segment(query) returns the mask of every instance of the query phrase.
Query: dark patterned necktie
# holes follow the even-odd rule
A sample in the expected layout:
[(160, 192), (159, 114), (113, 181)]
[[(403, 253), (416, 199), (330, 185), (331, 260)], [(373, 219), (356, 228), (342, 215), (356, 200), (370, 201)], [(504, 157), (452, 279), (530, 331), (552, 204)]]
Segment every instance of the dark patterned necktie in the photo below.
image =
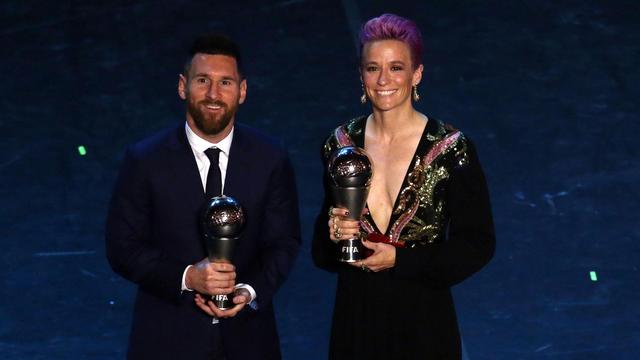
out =
[(222, 191), (221, 172), (219, 166), (219, 155), (221, 151), (220, 149), (212, 147), (204, 151), (206, 155), (210, 161), (210, 165), (207, 177), (205, 194), (207, 199), (217, 196), (221, 195)]

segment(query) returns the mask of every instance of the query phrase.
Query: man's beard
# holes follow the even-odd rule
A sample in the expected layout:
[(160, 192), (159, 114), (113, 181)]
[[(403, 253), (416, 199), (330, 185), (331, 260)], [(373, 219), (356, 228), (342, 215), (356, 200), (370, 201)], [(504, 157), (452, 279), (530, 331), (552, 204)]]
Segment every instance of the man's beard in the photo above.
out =
[[(211, 101), (200, 101), (199, 103), (195, 103), (189, 99), (188, 104), (188, 112), (194, 121), (197, 128), (203, 133), (207, 135), (216, 135), (226, 128), (230, 122), (234, 117), (238, 107), (238, 104), (229, 107), (226, 103), (217, 100)], [(221, 114), (207, 114), (202, 108), (208, 105), (215, 105), (220, 106), (223, 110)]]

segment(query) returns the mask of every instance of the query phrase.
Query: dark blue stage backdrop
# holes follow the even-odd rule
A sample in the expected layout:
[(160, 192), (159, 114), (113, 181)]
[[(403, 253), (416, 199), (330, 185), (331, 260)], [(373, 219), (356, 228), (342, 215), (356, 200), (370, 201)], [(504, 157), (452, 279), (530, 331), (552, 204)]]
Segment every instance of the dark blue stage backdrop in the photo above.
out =
[(497, 255), (486, 269), (454, 289), (466, 360), (560, 359), (640, 359), (640, 227), (640, 161), (635, 137), (640, 133), (640, 3), (636, 1), (426, 1), (302, 0), (217, 2), (207, 1), (69, 1), (5, 0), (0, 5), (0, 75), (2, 86), (0, 93), (0, 239), (1, 243), (0, 354), (1, 359), (122, 359), (126, 346), (135, 287), (110, 271), (104, 255), (104, 224), (106, 207), (125, 146), (185, 117), (175, 90), (186, 48), (196, 32), (225, 31), (242, 43), (248, 68), (249, 94), (238, 118), (286, 141), (297, 172), (305, 244), (293, 272), (277, 297), (277, 315), (285, 359), (326, 359), (335, 277), (313, 267), (309, 252), (311, 225), (321, 198), (319, 144), (334, 125), (370, 110), (359, 104), (360, 88), (354, 37), (362, 21), (387, 11), (414, 18), (424, 33), (426, 69), (418, 109), (457, 126), (475, 141), (489, 182), (498, 237)]

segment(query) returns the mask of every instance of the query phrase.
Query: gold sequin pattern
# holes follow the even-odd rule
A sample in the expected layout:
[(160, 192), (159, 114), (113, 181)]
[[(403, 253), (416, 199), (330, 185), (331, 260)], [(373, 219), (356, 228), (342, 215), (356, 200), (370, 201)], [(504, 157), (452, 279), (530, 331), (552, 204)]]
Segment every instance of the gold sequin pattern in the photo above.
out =
[[(451, 146), (444, 149), (442, 153), (437, 155), (429, 165), (426, 158), (415, 157), (412, 171), (408, 175), (406, 187), (401, 190), (398, 205), (394, 211), (394, 215), (399, 215), (398, 219), (394, 222), (389, 232), (390, 237), (409, 246), (412, 241), (421, 244), (433, 243), (444, 237), (444, 232), (446, 228), (446, 220), (444, 194), (439, 193), (444, 191), (443, 184), (450, 176), (450, 168), (465, 166), (468, 162), (467, 147), (462, 134)], [(434, 142), (434, 146), (444, 139), (447, 134), (445, 127), (441, 126), (435, 135), (427, 134), (427, 140)], [(407, 222), (406, 216), (414, 213)], [(417, 205), (419, 208), (418, 212), (413, 208)], [(424, 219), (430, 219), (427, 223)]]

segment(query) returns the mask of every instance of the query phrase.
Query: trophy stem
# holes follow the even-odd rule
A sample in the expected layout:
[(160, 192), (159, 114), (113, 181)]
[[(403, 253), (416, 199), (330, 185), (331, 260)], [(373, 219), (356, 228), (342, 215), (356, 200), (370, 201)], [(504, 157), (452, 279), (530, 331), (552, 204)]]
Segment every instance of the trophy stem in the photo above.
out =
[(232, 257), (234, 247), (238, 237), (221, 237), (205, 236), (205, 243), (207, 250), (208, 254), (208, 258), (210, 262), (230, 262)]

